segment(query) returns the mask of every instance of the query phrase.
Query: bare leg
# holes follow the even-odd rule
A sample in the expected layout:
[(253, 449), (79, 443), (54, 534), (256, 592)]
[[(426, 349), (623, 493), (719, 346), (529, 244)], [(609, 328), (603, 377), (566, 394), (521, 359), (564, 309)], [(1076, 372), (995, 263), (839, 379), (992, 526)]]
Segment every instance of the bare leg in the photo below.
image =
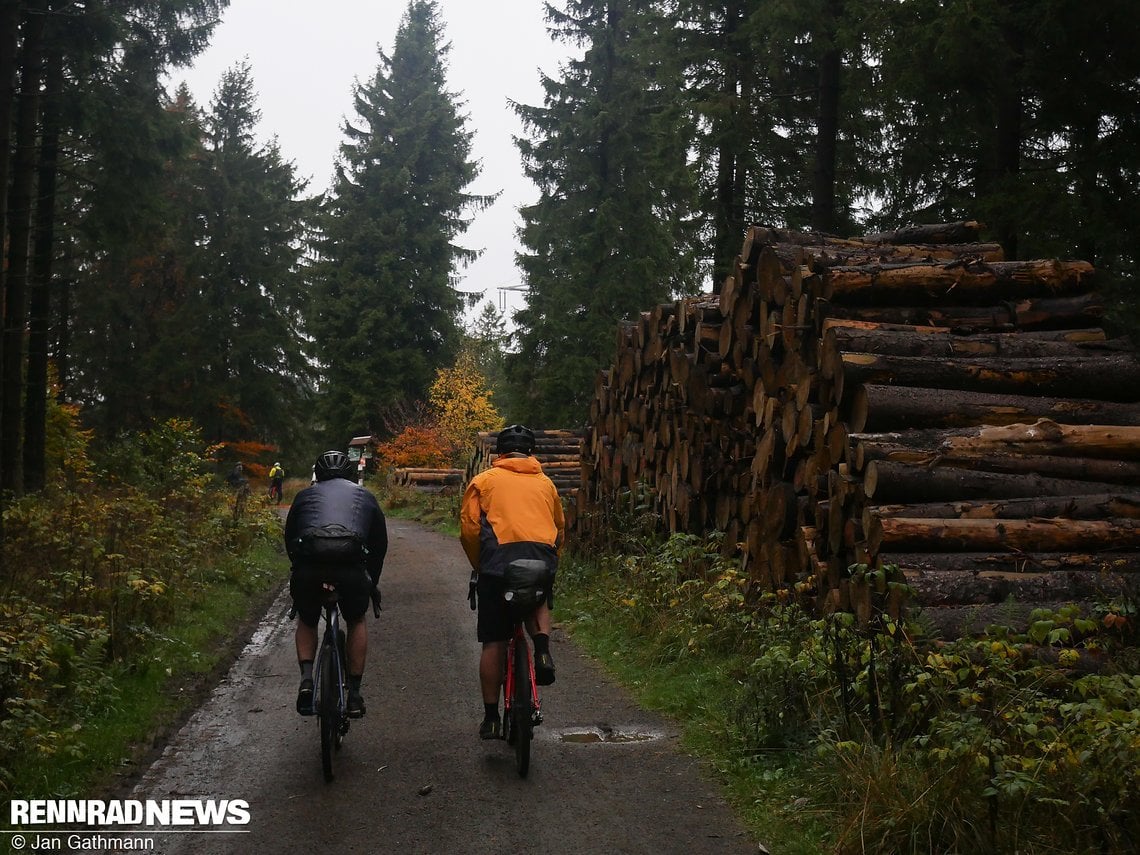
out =
[(544, 602), (537, 608), (527, 622), (527, 629), (532, 638), (536, 634), (544, 634), (549, 636), (551, 628), (551, 613), (548, 604)]
[(480, 679), (483, 701), (488, 704), (492, 703), (498, 704), (504, 673), (504, 665), (507, 642), (488, 642), (483, 644), (480, 662)]
[(298, 618), (295, 633), (295, 642), (298, 661), (314, 661), (317, 647), (317, 628), (308, 626)]
[(348, 663), (348, 671), (349, 675), (358, 677), (363, 675), (366, 661), (367, 643), (367, 630), (365, 621), (362, 617), (359, 621), (348, 623), (346, 643), (346, 651)]

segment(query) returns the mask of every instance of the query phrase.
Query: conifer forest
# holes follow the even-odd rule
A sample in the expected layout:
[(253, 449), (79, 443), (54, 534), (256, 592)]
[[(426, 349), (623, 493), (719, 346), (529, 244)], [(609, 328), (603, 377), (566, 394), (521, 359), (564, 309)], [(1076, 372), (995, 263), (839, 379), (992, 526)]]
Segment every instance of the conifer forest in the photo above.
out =
[(758, 225), (854, 237), (914, 224), (977, 220), (1007, 259), (1059, 258), (1090, 262), (1113, 299), (1110, 322), (1127, 334), (1137, 325), (1135, 270), (1140, 223), (1136, 192), (1140, 163), (1140, 23), (1132, 0), (586, 0), (543, 3), (550, 38), (575, 49), (554, 75), (542, 78), (542, 103), (511, 103), (526, 130), (516, 148), (538, 198), (519, 212), (524, 306), (507, 319), (489, 308), (471, 325), (455, 274), (474, 257), (464, 231), (494, 198), (470, 192), (479, 172), (460, 82), (448, 76), (448, 21), (434, 0), (409, 0), (396, 34), (379, 33), (376, 67), (360, 70), (329, 190), (312, 194), (275, 142), (262, 143), (256, 70), (239, 60), (222, 77), (207, 104), (169, 82), (207, 46), (228, 0), (3, 0), (0, 7), (0, 216), (4, 326), (0, 363), (0, 488), (16, 495), (43, 487), (52, 405), (74, 406), (96, 443), (171, 417), (192, 421), (210, 443), (288, 450), (296, 469), (324, 444), (364, 434), (392, 437), (417, 417), (441, 371), (477, 364), (503, 418), (550, 429), (584, 427), (597, 373), (614, 359), (616, 325), (661, 303), (713, 290), (729, 273), (748, 229)]

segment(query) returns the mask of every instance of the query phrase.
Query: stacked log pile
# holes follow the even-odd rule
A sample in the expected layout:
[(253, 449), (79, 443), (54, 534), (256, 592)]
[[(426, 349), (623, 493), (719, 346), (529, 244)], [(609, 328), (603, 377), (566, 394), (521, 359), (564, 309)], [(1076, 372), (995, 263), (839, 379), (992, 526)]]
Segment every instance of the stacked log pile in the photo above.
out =
[(1099, 325), (1103, 311), (1088, 263), (1047, 260), (1006, 262), (997, 246), (978, 242), (978, 223), (956, 223), (849, 240), (756, 227), (747, 234), (735, 271), (716, 293), (660, 306), (620, 328), (616, 363), (599, 377), (584, 456), (579, 518), (583, 526), (640, 492), (649, 494), (668, 531), (724, 531), (755, 583), (763, 589), (813, 591), (821, 608), (865, 612), (872, 592), (848, 576), (851, 565), (897, 564), (926, 605), (961, 605), (1005, 599), (1059, 601), (1110, 588), (1140, 563), (1140, 364), (1129, 341), (1110, 340)]
[[(580, 430), (535, 430), (536, 440), (535, 456), (542, 466), (544, 473), (553, 481), (561, 496), (573, 498), (577, 495), (581, 482), (581, 455), (582, 443), (585, 432)], [(497, 432), (478, 432), (475, 447), (465, 473), (465, 482), (479, 472), (490, 467), (495, 457), (494, 451), (498, 434)]]
[(393, 480), (395, 484), (408, 486), (422, 492), (441, 492), (447, 488), (458, 488), (463, 484), (464, 470), (455, 468), (428, 468), (407, 467), (394, 469)]

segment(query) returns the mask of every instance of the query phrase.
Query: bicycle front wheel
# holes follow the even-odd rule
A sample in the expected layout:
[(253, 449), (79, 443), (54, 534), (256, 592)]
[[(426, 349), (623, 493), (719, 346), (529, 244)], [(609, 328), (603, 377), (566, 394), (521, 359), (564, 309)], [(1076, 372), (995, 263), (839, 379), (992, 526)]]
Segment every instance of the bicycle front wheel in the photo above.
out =
[(330, 783), (333, 779), (333, 754), (339, 738), (338, 720), (339, 716), (338, 703), (339, 699), (337, 654), (332, 644), (323, 642), (319, 656), (319, 698), (317, 707), (320, 729), (322, 767), (325, 780)]
[(532, 734), (532, 701), (530, 675), (530, 657), (527, 643), (522, 639), (517, 639), (514, 648), (514, 671), (511, 719), (517, 770), (520, 777), (526, 777), (529, 769)]

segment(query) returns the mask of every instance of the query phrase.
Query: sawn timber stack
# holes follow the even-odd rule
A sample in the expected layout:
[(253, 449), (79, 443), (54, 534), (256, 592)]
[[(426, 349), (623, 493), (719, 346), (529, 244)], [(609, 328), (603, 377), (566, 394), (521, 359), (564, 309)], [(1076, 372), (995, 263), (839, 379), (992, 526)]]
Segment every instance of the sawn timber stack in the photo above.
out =
[(394, 470), (393, 479), (395, 484), (408, 486), (421, 492), (443, 492), (450, 488), (458, 488), (463, 484), (464, 470), (455, 468), (403, 467)]
[[(541, 465), (545, 474), (552, 480), (561, 496), (573, 499), (577, 494), (582, 480), (581, 469), (581, 450), (584, 432), (580, 430), (535, 430), (536, 444), (534, 455)], [(478, 432), (476, 439), (475, 448), (466, 470), (465, 483), (475, 475), (492, 465), (498, 432)]]
[(585, 446), (576, 525), (602, 526), (609, 511), (648, 500), (668, 531), (723, 531), (757, 589), (809, 597), (821, 610), (869, 611), (872, 591), (850, 575), (852, 565), (898, 564), (922, 606), (962, 608), (1002, 602), (1055, 603), (1118, 590), (1140, 564), (1140, 363), (1131, 341), (1109, 338), (1102, 327), (1104, 308), (1090, 264), (1079, 261), (1005, 261), (998, 246), (978, 241), (980, 225), (964, 221), (851, 239), (757, 227), (749, 230), (734, 270), (717, 292), (657, 306), (619, 327), (615, 363), (598, 377)]

